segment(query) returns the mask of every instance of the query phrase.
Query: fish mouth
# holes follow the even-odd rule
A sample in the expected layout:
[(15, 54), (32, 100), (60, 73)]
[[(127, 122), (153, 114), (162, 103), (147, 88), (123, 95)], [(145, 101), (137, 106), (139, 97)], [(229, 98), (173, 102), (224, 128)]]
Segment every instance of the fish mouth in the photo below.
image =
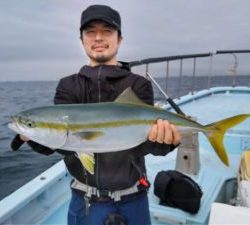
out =
[(19, 120), (18, 117), (14, 116), (11, 116), (11, 122), (8, 123), (8, 127), (12, 130), (20, 134), (22, 133), (22, 129), (21, 126), (18, 121)]
[(21, 131), (21, 130), (18, 124), (17, 123), (12, 121), (13, 122), (8, 123), (8, 127), (12, 130), (18, 133), (22, 132)]

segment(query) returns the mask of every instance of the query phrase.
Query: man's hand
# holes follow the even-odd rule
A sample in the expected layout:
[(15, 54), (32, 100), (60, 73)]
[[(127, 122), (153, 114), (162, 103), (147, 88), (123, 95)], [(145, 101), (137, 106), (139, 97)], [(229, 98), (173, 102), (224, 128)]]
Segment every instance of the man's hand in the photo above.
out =
[(166, 120), (159, 119), (158, 118), (157, 123), (152, 126), (148, 136), (148, 139), (153, 142), (157, 142), (163, 144), (163, 143), (168, 144), (178, 145), (180, 143), (181, 137), (180, 133), (175, 125), (174, 125), (170, 123)]
[(27, 137), (20, 134), (20, 139), (24, 142), (25, 142), (29, 141), (29, 137), (28, 139)]

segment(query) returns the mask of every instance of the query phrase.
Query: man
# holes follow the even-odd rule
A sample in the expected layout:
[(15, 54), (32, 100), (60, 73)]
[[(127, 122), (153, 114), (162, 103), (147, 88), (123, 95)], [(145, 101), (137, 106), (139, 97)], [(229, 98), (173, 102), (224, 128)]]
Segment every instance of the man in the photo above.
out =
[[(150, 224), (149, 208), (148, 204), (147, 193), (149, 186), (146, 176), (146, 172), (144, 158), (145, 155), (151, 153), (155, 155), (165, 155), (174, 149), (180, 142), (180, 135), (175, 126), (166, 121), (159, 119), (152, 127), (146, 142), (134, 148), (118, 152), (94, 154), (95, 162), (94, 175), (90, 174), (83, 166), (77, 156), (72, 152), (65, 155), (64, 161), (73, 179), (71, 186), (72, 188), (72, 197), (69, 208), (68, 217), (68, 224), (94, 225), (111, 224), (145, 225)], [(153, 104), (153, 93), (151, 83), (146, 79), (141, 76), (133, 74), (117, 61), (116, 55), (122, 41), (121, 24), (120, 14), (116, 10), (104, 5), (92, 5), (82, 12), (80, 28), (80, 35), (82, 43), (89, 60), (89, 64), (82, 67), (78, 73), (61, 79), (57, 87), (54, 100), (55, 104), (90, 103), (114, 101), (118, 95), (122, 93), (126, 88), (131, 87), (141, 100), (148, 104)], [(54, 150), (49, 149), (32, 141), (27, 142), (35, 151), (45, 154), (52, 154)], [(27, 141), (26, 137), (21, 137), (22, 141)], [(63, 153), (62, 149), (57, 151)]]

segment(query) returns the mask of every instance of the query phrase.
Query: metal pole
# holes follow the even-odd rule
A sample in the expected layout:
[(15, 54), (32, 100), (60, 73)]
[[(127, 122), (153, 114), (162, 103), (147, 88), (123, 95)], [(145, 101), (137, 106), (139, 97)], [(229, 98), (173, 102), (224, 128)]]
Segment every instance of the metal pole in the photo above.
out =
[(211, 80), (213, 73), (213, 56), (218, 53), (217, 52), (215, 49), (214, 51), (210, 52), (210, 62), (209, 73), (208, 78), (207, 89), (209, 89), (211, 84)]
[(182, 73), (183, 59), (181, 59), (180, 62), (179, 78), (179, 83), (178, 94), (178, 98), (179, 98), (181, 94), (180, 94), (182, 87)]
[(195, 82), (196, 68), (196, 57), (194, 57), (193, 64), (193, 69), (192, 84), (192, 88), (191, 92), (193, 95), (195, 88)]
[(209, 73), (207, 83), (207, 89), (209, 89), (211, 84), (211, 79), (213, 72), (213, 53), (211, 53), (210, 58)]
[(237, 56), (234, 54), (232, 54), (234, 58), (235, 61), (234, 62), (233, 69), (232, 67), (233, 77), (233, 82), (232, 86), (235, 87), (236, 85), (236, 79), (237, 71), (238, 63)]

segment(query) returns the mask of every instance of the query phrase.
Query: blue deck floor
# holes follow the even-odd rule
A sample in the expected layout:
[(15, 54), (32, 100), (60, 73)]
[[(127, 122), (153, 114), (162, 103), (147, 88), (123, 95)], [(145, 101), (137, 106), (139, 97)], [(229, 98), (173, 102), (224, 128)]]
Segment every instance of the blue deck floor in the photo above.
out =
[[(230, 167), (224, 166), (220, 161), (212, 148), (203, 134), (199, 134), (199, 138), (201, 158), (201, 165), (199, 174), (191, 177), (202, 187), (203, 193), (200, 210), (196, 215), (192, 215), (183, 211), (169, 207), (159, 205), (159, 200), (154, 196), (152, 188), (150, 191), (149, 195), (151, 207), (152, 221), (153, 224), (165, 224), (169, 222), (178, 223), (206, 224), (208, 221), (209, 212), (211, 204), (217, 199), (222, 187), (226, 181), (236, 177), (241, 154), (241, 152), (247, 148), (250, 148), (250, 119), (247, 119), (242, 123), (229, 130), (224, 139), (224, 144), (229, 154)], [(250, 90), (236, 91), (230, 87), (228, 91), (222, 91), (218, 88), (213, 92), (206, 94), (206, 97), (199, 95), (194, 99), (187, 97), (179, 100), (181, 109), (185, 114), (196, 118), (198, 122), (205, 125), (219, 120), (239, 114), (250, 114), (250, 97), (249, 99)], [(164, 170), (175, 169), (176, 152), (174, 152), (165, 157), (159, 157), (147, 156), (147, 165), (149, 177), (152, 183), (157, 172)], [(158, 222), (160, 221), (158, 220), (166, 222), (164, 223)], [(154, 219), (156, 216), (159, 220)]]

